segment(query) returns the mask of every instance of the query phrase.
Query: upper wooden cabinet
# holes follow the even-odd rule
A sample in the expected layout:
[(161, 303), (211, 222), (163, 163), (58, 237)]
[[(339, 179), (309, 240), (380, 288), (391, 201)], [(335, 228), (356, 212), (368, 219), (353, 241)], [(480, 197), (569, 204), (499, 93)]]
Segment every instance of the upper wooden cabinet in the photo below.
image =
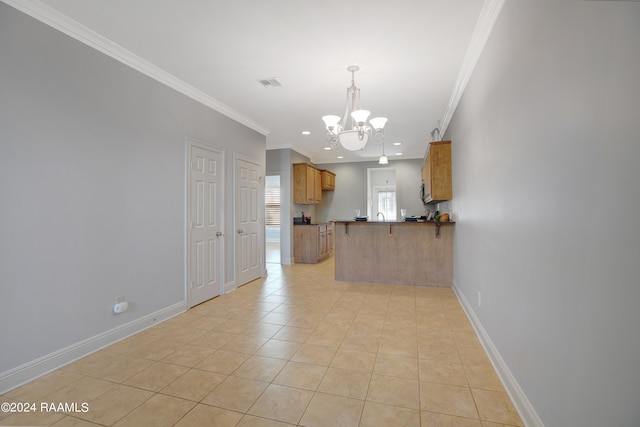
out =
[(307, 163), (293, 163), (294, 185), (294, 204), (316, 204), (321, 202), (323, 190), (335, 190), (335, 174), (327, 170), (320, 170)]
[(332, 191), (335, 190), (335, 176), (336, 176), (333, 172), (326, 170), (322, 170), (321, 173), (321, 189), (324, 190), (328, 190)]
[(451, 149), (451, 141), (442, 141), (438, 142), (431, 142), (429, 146), (422, 170), (423, 192), (422, 196), (424, 204), (437, 203), (442, 201), (451, 200), (452, 196)]
[(313, 190), (314, 198), (314, 203), (320, 203), (322, 199), (322, 186), (321, 171), (317, 169), (314, 168), (313, 175), (314, 173), (314, 186)]
[(305, 163), (293, 163), (294, 187), (294, 204), (316, 204), (321, 202), (322, 193), (321, 186), (321, 171), (310, 165)]

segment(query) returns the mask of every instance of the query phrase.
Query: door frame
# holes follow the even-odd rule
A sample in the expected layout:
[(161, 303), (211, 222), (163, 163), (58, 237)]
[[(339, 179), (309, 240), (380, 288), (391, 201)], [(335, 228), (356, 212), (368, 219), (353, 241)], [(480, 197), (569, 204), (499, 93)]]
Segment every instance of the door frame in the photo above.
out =
[(264, 211), (264, 186), (265, 166), (251, 158), (242, 155), (234, 151), (233, 156), (233, 213), (233, 246), (234, 286), (236, 290), (240, 285), (237, 276), (238, 270), (237, 247), (238, 243), (236, 234), (236, 230), (238, 229), (236, 209), (239, 195), (238, 193), (239, 189), (237, 180), (238, 166), (238, 160), (254, 164), (259, 167), (260, 173), (258, 178), (259, 188), (258, 200), (261, 201), (261, 206), (258, 210), (258, 222), (260, 226), (258, 248), (259, 246), (259, 263), (260, 277), (265, 277), (266, 270), (265, 261), (265, 234)]
[(190, 163), (192, 147), (197, 147), (202, 149), (219, 153), (221, 157), (220, 174), (223, 181), (220, 186), (220, 205), (219, 209), (222, 214), (220, 216), (220, 227), (223, 233), (220, 237), (220, 241), (219, 296), (225, 293), (224, 281), (225, 251), (225, 237), (224, 232), (225, 228), (224, 224), (225, 220), (225, 187), (224, 183), (225, 177), (225, 150), (217, 146), (190, 137), (186, 137), (185, 142), (185, 195), (184, 228), (185, 232), (184, 243), (185, 252), (184, 265), (184, 299), (187, 305), (187, 309), (191, 309), (190, 267), (192, 259), (190, 240), (191, 195), (191, 167)]

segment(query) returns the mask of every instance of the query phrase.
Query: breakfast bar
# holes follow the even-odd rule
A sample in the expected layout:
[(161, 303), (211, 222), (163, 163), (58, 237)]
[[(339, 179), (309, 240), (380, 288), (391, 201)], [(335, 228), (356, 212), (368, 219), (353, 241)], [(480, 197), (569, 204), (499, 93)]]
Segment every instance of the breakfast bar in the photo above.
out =
[(342, 281), (358, 281), (421, 286), (430, 286), (451, 287), (453, 279), (453, 222), (437, 222), (433, 221), (415, 222), (334, 221), (335, 258), (335, 279)]

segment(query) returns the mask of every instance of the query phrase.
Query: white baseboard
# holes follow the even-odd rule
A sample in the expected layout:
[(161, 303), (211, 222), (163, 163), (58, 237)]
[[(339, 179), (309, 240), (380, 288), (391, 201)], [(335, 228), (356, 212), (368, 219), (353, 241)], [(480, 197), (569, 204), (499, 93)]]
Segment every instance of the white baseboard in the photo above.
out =
[(291, 258), (284, 258), (281, 260), (281, 264), (287, 265), (291, 265), (295, 263), (295, 259), (293, 257)]
[(459, 288), (455, 280), (453, 282), (453, 289), (456, 295), (472, 325), (480, 341), (507, 393), (511, 399), (525, 426), (530, 427), (544, 427), (544, 425), (508, 367), (477, 317), (471, 305)]
[(183, 301), (122, 325), (41, 357), (5, 372), (0, 373), (0, 394), (4, 393), (81, 358), (148, 328), (160, 323), (186, 311), (187, 307), (185, 302)]
[(235, 281), (231, 281), (224, 284), (224, 292), (225, 294), (233, 291), (236, 290), (237, 287)]

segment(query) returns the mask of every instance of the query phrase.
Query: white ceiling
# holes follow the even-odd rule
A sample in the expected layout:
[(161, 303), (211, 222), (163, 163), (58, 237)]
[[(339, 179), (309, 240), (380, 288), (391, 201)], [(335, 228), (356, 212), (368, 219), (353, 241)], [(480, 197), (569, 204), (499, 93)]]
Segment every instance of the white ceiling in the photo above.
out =
[[(381, 154), (381, 146), (371, 144), (362, 151), (352, 152), (342, 149), (326, 152), (325, 132), (321, 117), (326, 114), (344, 115), (346, 91), (352, 76), (345, 69), (350, 65), (359, 65), (355, 83), (361, 90), (362, 107), (371, 111), (373, 117), (381, 115), (389, 118), (385, 132), (385, 150), (392, 162), (396, 152), (403, 152), (401, 158), (422, 158), (432, 129), (447, 124), (442, 122), (451, 112), (451, 100), (460, 90), (460, 74), (478, 37), (474, 30), (488, 7), (483, 0), (240, 0), (233, 1), (193, 0), (3, 0), (24, 9), (45, 11), (50, 20), (63, 21), (68, 34), (82, 31), (126, 49), (126, 54), (144, 60), (166, 73), (176, 86), (184, 82), (222, 105), (219, 109), (267, 135), (267, 148), (292, 148), (310, 157), (314, 163), (373, 160)], [(283, 87), (265, 88), (256, 80), (274, 77), (281, 81)], [(302, 130), (312, 131), (310, 136), (301, 135)]]

